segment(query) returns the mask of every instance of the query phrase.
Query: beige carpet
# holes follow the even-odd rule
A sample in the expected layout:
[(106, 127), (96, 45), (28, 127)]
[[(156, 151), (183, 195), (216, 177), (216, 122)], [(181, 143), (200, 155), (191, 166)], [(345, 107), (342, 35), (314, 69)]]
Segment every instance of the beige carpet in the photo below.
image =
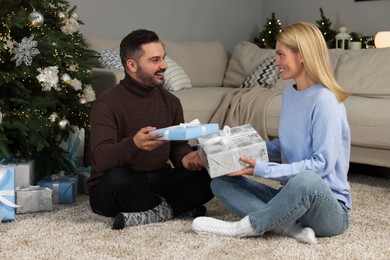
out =
[[(349, 178), (351, 183), (354, 206), (350, 216), (350, 226), (346, 233), (336, 237), (319, 239), (319, 244), (312, 246), (300, 243), (291, 238), (269, 234), (262, 237), (239, 239), (197, 235), (191, 231), (191, 220), (184, 219), (130, 228), (119, 231), (111, 230), (112, 219), (98, 216), (91, 212), (88, 205), (88, 199), (86, 195), (79, 195), (75, 204), (56, 206), (53, 212), (16, 215), (16, 221), (8, 223), (0, 223), (0, 259), (390, 259), (390, 179), (371, 177), (359, 174), (350, 174)], [(230, 220), (235, 218), (214, 198), (208, 205), (208, 215)]]

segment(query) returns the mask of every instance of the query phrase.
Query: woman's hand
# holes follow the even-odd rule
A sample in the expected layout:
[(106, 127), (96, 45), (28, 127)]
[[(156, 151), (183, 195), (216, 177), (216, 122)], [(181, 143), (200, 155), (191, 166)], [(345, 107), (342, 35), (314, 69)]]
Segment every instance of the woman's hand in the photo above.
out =
[(234, 172), (228, 175), (229, 176), (234, 176), (249, 175), (253, 175), (254, 171), (254, 166), (255, 168), (256, 161), (246, 157), (241, 157), (240, 160), (241, 161), (249, 165), (245, 168), (245, 169)]

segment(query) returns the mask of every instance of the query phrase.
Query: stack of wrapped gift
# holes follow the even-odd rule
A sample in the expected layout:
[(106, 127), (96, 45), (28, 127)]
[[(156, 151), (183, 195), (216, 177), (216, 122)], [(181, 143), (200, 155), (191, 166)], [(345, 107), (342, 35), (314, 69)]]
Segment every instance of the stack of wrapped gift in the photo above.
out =
[(250, 124), (230, 128), (227, 126), (218, 133), (198, 138), (198, 149), (203, 163), (208, 171), (211, 178), (213, 178), (231, 173), (243, 169), (248, 166), (240, 161), (240, 157), (247, 157), (256, 160), (268, 161), (268, 155), (265, 142)]
[(63, 171), (59, 172), (61, 173), (50, 175), (52, 176), (47, 176), (38, 181), (37, 185), (44, 187), (50, 188), (52, 191), (52, 198), (53, 204), (70, 204), (74, 202), (76, 198), (77, 193), (78, 175), (65, 175)]
[(5, 167), (0, 165), (0, 222), (6, 222), (11, 221), (15, 219), (15, 209), (17, 206), (15, 203), (15, 191), (14, 182), (15, 184), (14, 167)]
[(20, 207), (16, 208), (16, 214), (25, 213), (39, 212), (48, 211), (52, 211), (53, 209), (52, 194), (52, 190), (46, 187), (34, 186), (28, 185), (24, 185), (16, 188), (16, 197), (17, 205)]
[(195, 119), (189, 123), (185, 123), (178, 125), (158, 129), (150, 132), (151, 133), (160, 133), (164, 135), (156, 140), (169, 140), (173, 141), (178, 140), (189, 140), (197, 138), (203, 136), (211, 134), (218, 133), (219, 131), (219, 124), (201, 124), (199, 120)]

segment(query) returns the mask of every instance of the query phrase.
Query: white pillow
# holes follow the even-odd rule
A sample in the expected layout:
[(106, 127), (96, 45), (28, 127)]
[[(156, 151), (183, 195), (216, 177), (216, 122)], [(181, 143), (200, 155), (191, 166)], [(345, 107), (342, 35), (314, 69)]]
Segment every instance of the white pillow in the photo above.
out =
[(123, 70), (123, 65), (122, 65), (119, 53), (119, 48), (115, 48), (115, 49), (102, 50), (98, 52), (99, 54), (98, 60), (102, 68), (112, 69)]
[(192, 88), (192, 85), (190, 80), (188, 76), (182, 68), (172, 59), (168, 56), (165, 56), (165, 60), (168, 66), (167, 70), (165, 71), (164, 76), (165, 82), (163, 86), (166, 89), (170, 91), (176, 91), (184, 89)]
[[(192, 88), (191, 82), (188, 76), (185, 72), (171, 57), (165, 56), (165, 60), (168, 66), (168, 67), (164, 74), (165, 82), (163, 86), (166, 89), (170, 91), (177, 91), (183, 89)], [(102, 68), (121, 70), (123, 70), (123, 68), (120, 57), (118, 48), (114, 49), (104, 50), (99, 51), (99, 56), (98, 60)]]

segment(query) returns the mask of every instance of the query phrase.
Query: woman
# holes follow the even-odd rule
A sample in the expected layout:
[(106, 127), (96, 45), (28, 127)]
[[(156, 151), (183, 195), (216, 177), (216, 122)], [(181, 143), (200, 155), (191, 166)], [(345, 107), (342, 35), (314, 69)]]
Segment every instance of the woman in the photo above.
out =
[[(277, 37), (275, 65), (279, 68), (281, 79), (294, 79), (295, 83), (284, 90), (280, 119), (279, 138), (267, 142), (267, 147), (270, 157), (281, 157), (281, 163), (255, 161), (244, 157), (240, 160), (249, 165), (246, 169), (213, 179), (211, 186), (216, 197), (235, 214), (243, 219), (236, 222), (227, 222), (208, 217), (200, 217), (193, 220), (192, 229), (199, 234), (211, 234), (223, 236), (238, 237), (258, 236), (271, 231), (285, 234), (310, 244), (318, 243), (316, 237), (333, 236), (343, 233), (348, 228), (348, 212), (351, 207), (350, 187), (347, 180), (350, 152), (350, 134), (344, 102), (348, 95), (335, 81), (326, 45), (322, 34), (315, 25), (302, 22), (287, 26)], [(280, 181), (284, 186), (280, 189), (273, 188), (249, 178), (245, 178), (244, 175), (251, 175)]]

